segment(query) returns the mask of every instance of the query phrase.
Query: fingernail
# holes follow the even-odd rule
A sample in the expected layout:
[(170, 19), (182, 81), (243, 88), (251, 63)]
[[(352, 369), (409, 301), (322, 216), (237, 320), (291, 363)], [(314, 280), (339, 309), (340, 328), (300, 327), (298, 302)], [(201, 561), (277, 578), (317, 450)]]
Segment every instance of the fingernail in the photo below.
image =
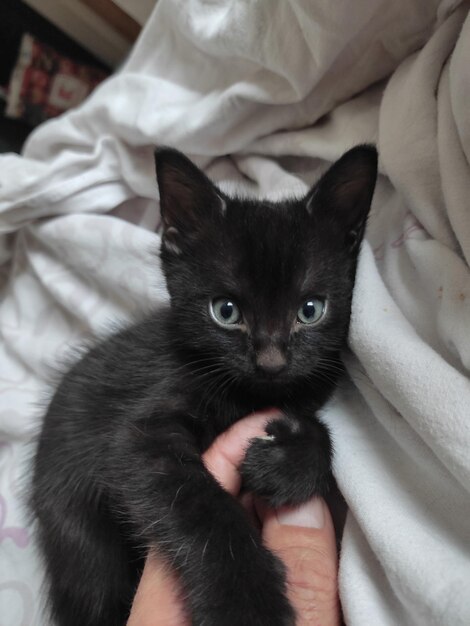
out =
[(324, 506), (322, 498), (315, 498), (298, 507), (284, 507), (276, 512), (278, 520), (281, 525), (288, 525), (309, 528), (314, 528), (319, 529), (323, 528), (324, 522)]

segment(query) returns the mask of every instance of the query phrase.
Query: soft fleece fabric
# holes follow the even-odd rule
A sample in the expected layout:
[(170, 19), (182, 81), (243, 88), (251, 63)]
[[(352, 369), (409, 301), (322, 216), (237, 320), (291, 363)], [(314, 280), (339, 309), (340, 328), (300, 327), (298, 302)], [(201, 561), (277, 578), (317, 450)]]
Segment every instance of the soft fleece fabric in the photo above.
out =
[(340, 591), (346, 621), (350, 626), (470, 625), (470, 331), (470, 72), (470, 23), (468, 3), (432, 0), (358, 0), (352, 3), (325, 0), (251, 1), (160, 0), (127, 62), (78, 109), (39, 128), (28, 141), (22, 156), (6, 155), (0, 159), (0, 617), (1, 626), (46, 624), (39, 592), (42, 574), (22, 500), (29, 459), (54, 367), (68, 351), (89, 336), (105, 334), (116, 320), (130, 320), (136, 311), (159, 305), (167, 298), (157, 258), (159, 213), (151, 149), (156, 144), (170, 144), (187, 152), (227, 189), (243, 184), (253, 193), (275, 196), (304, 190), (327, 164), (357, 142), (378, 142), (381, 174), (357, 276), (347, 364), (351, 377), (324, 413), (336, 443), (335, 472), (349, 507), (341, 554)]

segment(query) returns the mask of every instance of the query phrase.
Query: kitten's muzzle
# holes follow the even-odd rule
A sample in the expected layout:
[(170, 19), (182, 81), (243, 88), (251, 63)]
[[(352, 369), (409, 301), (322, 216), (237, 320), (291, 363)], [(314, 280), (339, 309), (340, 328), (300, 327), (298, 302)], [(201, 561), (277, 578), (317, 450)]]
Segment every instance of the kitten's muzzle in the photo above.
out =
[(256, 357), (255, 361), (257, 369), (263, 373), (272, 376), (277, 375), (284, 371), (287, 365), (287, 360), (285, 352), (280, 347), (271, 344), (256, 351)]

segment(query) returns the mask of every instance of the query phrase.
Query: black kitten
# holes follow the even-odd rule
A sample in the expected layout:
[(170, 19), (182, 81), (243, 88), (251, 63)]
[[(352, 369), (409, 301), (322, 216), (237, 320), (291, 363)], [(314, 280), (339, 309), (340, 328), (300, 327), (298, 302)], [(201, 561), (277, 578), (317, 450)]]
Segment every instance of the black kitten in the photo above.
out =
[(220, 432), (250, 412), (275, 405), (285, 414), (267, 427), (268, 437), (252, 441), (241, 469), (245, 488), (268, 499), (275, 506), (300, 503), (326, 490), (330, 476), (331, 446), (328, 431), (315, 414), (332, 393), (340, 371), (340, 352), (346, 341), (357, 258), (376, 180), (377, 156), (374, 147), (364, 146), (352, 149), (337, 161), (305, 197), (278, 202), (228, 198), (193, 164), (176, 150), (162, 149), (155, 153), (164, 229), (161, 256), (172, 304), (94, 348), (65, 375), (47, 410), (35, 460), (32, 505), (38, 524), (38, 541), (45, 559), (53, 618), (62, 626), (119, 626), (125, 623), (147, 551), (153, 548), (178, 574), (194, 626), (283, 626), (296, 623), (293, 611), (286, 598), (284, 570), (279, 560), (266, 549), (238, 502), (223, 490), (202, 465), (201, 454)]

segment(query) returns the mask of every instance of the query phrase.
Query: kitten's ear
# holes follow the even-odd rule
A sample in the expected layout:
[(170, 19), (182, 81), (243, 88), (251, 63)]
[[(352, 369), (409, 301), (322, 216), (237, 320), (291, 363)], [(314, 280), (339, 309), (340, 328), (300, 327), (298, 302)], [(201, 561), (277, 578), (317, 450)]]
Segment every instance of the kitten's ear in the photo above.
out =
[(323, 176), (314, 188), (307, 200), (307, 208), (316, 216), (322, 216), (344, 233), (346, 243), (352, 252), (358, 249), (363, 236), (377, 178), (377, 152), (374, 146), (368, 145), (360, 145), (348, 151), (337, 161), (330, 168)]
[(160, 196), (160, 204), (163, 226), (163, 245), (169, 251), (177, 254), (181, 252), (181, 242), (197, 237), (198, 230), (202, 227), (205, 219), (211, 218), (215, 212), (223, 213), (224, 201), (215, 186), (203, 172), (185, 156), (176, 149), (162, 147), (155, 150), (155, 157), (156, 173)]

